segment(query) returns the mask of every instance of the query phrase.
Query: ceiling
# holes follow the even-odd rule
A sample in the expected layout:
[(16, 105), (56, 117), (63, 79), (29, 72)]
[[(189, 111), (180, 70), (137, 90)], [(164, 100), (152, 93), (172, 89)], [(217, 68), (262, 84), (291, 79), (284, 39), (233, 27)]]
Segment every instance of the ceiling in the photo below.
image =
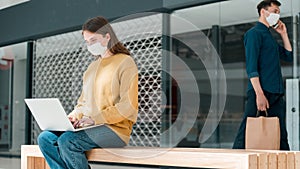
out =
[(5, 9), (3, 8), (7, 8), (15, 5), (29, 1), (31, 0), (1, 0), (0, 3), (0, 10)]

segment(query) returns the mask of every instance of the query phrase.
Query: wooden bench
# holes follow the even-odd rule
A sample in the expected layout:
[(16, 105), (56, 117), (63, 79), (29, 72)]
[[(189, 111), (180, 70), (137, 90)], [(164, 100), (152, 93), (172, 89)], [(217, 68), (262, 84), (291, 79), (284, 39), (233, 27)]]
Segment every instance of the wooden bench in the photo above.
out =
[[(217, 149), (197, 148), (176, 148), (132, 147), (124, 147), (126, 148), (96, 149), (86, 152), (87, 157), (89, 161), (100, 162), (105, 162), (123, 164), (132, 164), (143, 165), (162, 166), (186, 167), (195, 168), (210, 168), (243, 169), (300, 169), (300, 152), (276, 151), (250, 150)], [(38, 146), (36, 145), (23, 145), (21, 148), (21, 169), (49, 169)], [(153, 156), (143, 157), (145, 154), (151, 155)]]

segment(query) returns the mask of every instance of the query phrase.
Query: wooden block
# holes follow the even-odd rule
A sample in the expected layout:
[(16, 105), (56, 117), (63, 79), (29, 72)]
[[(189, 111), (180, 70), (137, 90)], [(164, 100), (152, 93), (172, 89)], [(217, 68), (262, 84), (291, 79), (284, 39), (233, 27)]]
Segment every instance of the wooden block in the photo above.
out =
[(286, 153), (287, 157), (287, 169), (295, 169), (295, 154), (292, 152), (288, 152)]
[(287, 165), (287, 160), (286, 153), (284, 152), (278, 152), (277, 155), (277, 160), (278, 164), (277, 162), (277, 167), (280, 169), (286, 169)]
[(28, 157), (27, 160), (27, 164), (26, 168), (29, 169), (34, 169), (35, 162), (34, 157)]
[(259, 154), (258, 155), (258, 168), (261, 169), (268, 169), (268, 154), (266, 153), (261, 153)]
[(245, 162), (246, 164), (247, 162), (248, 166), (243, 166), (243, 168), (247, 169), (245, 168), (252, 169), (258, 169), (258, 157), (256, 153), (255, 155), (251, 155), (249, 156), (249, 160)]
[(28, 157), (27, 160), (27, 169), (46, 169), (45, 161), (44, 158), (40, 157)]
[(295, 169), (300, 169), (300, 152), (294, 152), (295, 160)]
[(268, 156), (268, 168), (271, 169), (277, 169), (277, 154), (273, 153), (270, 153)]
[(45, 166), (46, 163), (44, 158), (42, 157), (36, 157), (35, 160), (35, 164), (34, 169), (46, 169), (46, 164)]

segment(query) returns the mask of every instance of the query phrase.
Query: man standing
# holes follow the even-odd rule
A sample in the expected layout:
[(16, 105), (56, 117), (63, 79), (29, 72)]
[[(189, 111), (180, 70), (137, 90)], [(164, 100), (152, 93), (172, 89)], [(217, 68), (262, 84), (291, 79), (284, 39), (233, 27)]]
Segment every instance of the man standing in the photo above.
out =
[[(284, 93), (283, 82), (280, 65), (280, 59), (291, 62), (293, 60), (292, 55), (292, 48), (288, 36), (285, 24), (279, 20), (280, 16), (280, 11), (279, 6), (282, 4), (276, 0), (264, 0), (257, 5), (258, 15), (259, 13), (259, 19), (257, 23), (254, 27), (247, 31), (244, 37), (244, 41), (246, 56), (246, 70), (249, 78), (247, 94), (247, 102), (243, 119), (233, 146), (234, 149), (245, 149), (245, 133), (247, 117), (255, 117), (258, 110), (259, 111), (267, 111), (269, 116), (278, 116), (280, 123), (280, 134), (281, 138), (280, 145), (280, 150), (290, 150), (287, 138), (287, 133), (285, 121), (286, 117), (285, 104), (283, 97)], [(283, 42), (283, 46), (279, 45), (274, 39), (271, 34), (270, 29), (274, 29), (281, 37)]]

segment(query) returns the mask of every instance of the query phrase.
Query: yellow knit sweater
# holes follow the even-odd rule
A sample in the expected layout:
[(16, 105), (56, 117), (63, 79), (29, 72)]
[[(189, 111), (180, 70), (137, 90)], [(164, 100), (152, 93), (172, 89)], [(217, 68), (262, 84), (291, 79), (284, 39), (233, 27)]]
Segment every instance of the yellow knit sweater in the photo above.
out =
[(89, 116), (94, 120), (96, 124), (104, 124), (111, 128), (125, 143), (129, 142), (131, 132), (133, 125), (136, 121), (138, 112), (138, 72), (137, 67), (134, 61), (130, 56), (123, 54), (117, 54), (106, 58), (100, 58), (90, 64), (83, 76), (83, 87), (81, 95), (78, 100), (78, 102), (74, 109), (68, 116), (73, 116), (80, 120), (83, 116)]

